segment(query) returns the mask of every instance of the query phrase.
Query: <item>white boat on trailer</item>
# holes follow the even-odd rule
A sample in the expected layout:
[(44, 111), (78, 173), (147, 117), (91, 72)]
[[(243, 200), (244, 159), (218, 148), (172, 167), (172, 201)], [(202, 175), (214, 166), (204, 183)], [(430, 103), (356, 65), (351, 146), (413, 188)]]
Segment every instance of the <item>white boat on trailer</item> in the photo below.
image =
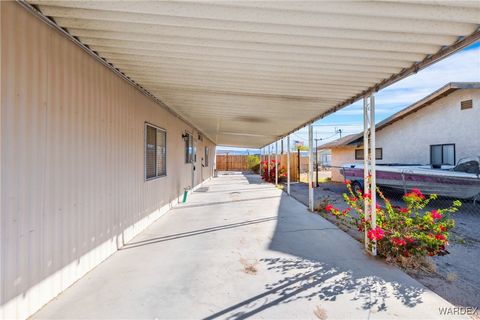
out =
[[(462, 199), (473, 199), (475, 202), (480, 200), (480, 157), (474, 157), (461, 159), (456, 166), (447, 168), (434, 168), (430, 165), (388, 164), (377, 164), (376, 169), (376, 177), (377, 185), (382, 187), (396, 189), (405, 192), (414, 188), (420, 189), (423, 193)], [(363, 168), (363, 164), (346, 164), (342, 166), (341, 171), (344, 177), (352, 182), (352, 186), (358, 190), (363, 190), (363, 183), (364, 177)]]

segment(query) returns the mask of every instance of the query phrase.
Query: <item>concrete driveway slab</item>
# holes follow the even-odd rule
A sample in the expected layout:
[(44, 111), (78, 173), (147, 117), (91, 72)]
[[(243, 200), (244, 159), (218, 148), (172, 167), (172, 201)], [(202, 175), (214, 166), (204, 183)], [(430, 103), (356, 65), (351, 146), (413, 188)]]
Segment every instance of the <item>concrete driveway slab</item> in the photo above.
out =
[(441, 315), (439, 308), (449, 308), (453, 306), (398, 269), (363, 253), (360, 244), (320, 216), (309, 213), (303, 205), (270, 184), (263, 183), (255, 176), (237, 174), (220, 176), (210, 181), (191, 195), (186, 204), (180, 204), (154, 223), (145, 231), (34, 315), (37, 319), (58, 318), (212, 319), (442, 319), (453, 317)]

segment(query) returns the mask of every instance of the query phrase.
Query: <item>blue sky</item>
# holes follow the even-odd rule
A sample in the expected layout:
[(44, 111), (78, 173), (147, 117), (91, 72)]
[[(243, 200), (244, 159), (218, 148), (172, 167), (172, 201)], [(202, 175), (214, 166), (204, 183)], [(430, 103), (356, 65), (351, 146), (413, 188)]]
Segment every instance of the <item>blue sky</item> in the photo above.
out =
[[(441, 87), (450, 82), (475, 81), (480, 81), (480, 41), (439, 62), (380, 91), (376, 95), (376, 121), (378, 122), (393, 114), (426, 96)], [(338, 138), (339, 136), (335, 134), (335, 129), (341, 129), (344, 135), (362, 131), (363, 121), (362, 101), (359, 101), (319, 121), (314, 124), (314, 136), (324, 139), (325, 143)], [(291, 140), (304, 140), (307, 145), (307, 128), (303, 128), (293, 134)], [(240, 150), (237, 148), (229, 148), (235, 150)], [(221, 149), (227, 149), (222, 146)]]

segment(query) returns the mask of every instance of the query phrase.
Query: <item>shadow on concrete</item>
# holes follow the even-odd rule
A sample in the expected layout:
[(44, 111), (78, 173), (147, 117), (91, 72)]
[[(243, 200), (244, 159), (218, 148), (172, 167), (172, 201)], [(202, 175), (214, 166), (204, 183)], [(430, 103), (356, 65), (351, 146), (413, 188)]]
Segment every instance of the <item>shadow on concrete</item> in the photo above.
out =
[[(324, 263), (295, 258), (275, 258), (260, 260), (268, 265), (267, 269), (275, 271), (286, 276), (274, 283), (266, 285), (266, 291), (213, 314), (203, 319), (227, 318), (232, 319), (247, 319), (271, 307), (292, 302), (298, 300), (305, 299), (310, 301), (314, 299), (321, 301), (335, 301), (338, 296), (349, 293), (353, 293), (351, 301), (359, 301), (362, 309), (378, 312), (387, 311), (389, 293), (388, 286), (393, 287), (393, 296), (409, 307), (413, 307), (422, 302), (421, 296), (423, 292), (423, 288), (419, 286), (404, 286), (396, 282), (390, 282), (381, 277), (375, 276), (368, 273), (361, 274), (329, 266)], [(286, 275), (292, 271), (296, 274), (290, 276)]]
[[(266, 186), (261, 186), (263, 187), (245, 188), (238, 188), (230, 190), (233, 192), (237, 192), (241, 193), (246, 192), (257, 192), (263, 190), (263, 191), (267, 191), (271, 190), (270, 188)], [(225, 190), (217, 190), (213, 191), (211, 190), (203, 191), (203, 190), (199, 192), (205, 192), (210, 194), (215, 193), (225, 193)], [(194, 191), (195, 193), (196, 191), (197, 193), (198, 189)]]
[(277, 219), (275, 215), (274, 217), (270, 217), (252, 220), (249, 220), (236, 223), (228, 224), (207, 228), (201, 229), (180, 233), (158, 237), (135, 242), (131, 242), (127, 244), (119, 250), (130, 249), (151, 244), (174, 240), (189, 237), (200, 235), (208, 233), (231, 229), (234, 228), (242, 227), (260, 223), (273, 221)]
[(276, 227), (269, 246), (270, 250), (287, 254), (294, 257), (261, 258), (259, 268), (279, 273), (278, 281), (264, 284), (266, 290), (212, 314), (203, 319), (246, 319), (274, 306), (300, 300), (335, 301), (342, 295), (342, 303), (346, 303), (344, 294), (356, 308), (376, 312), (386, 312), (392, 303), (397, 307), (401, 305), (412, 308), (422, 303), (424, 287), (395, 267), (390, 266), (379, 260), (365, 255), (360, 244), (319, 216), (307, 212), (305, 206), (282, 193)]
[(258, 174), (247, 173), (243, 173), (244, 178), (246, 178), (249, 184), (265, 184), (265, 183), (260, 177)]
[(234, 199), (226, 201), (221, 201), (213, 202), (203, 203), (188, 205), (183, 205), (176, 207), (175, 207), (170, 210), (178, 210), (188, 208), (201, 207), (219, 205), (232, 203), (241, 202), (252, 201), (261, 200), (265, 200), (274, 198), (278, 198), (281, 196), (269, 196), (267, 197), (262, 197), (243, 199)]

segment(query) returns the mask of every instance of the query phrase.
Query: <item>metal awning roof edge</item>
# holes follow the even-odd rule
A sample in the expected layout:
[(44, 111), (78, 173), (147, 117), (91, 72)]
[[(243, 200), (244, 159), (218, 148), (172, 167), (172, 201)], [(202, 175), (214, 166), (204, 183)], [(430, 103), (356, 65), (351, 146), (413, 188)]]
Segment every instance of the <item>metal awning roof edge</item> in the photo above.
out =
[(144, 95), (173, 115), (181, 120), (207, 138), (213, 142), (215, 141), (214, 139), (189, 121), (183, 117), (157, 97), (127, 75), (106, 60), (63, 28), (58, 25), (53, 20), (46, 16), (39, 10), (25, 0), (14, 0), (29, 12), (58, 31), (63, 35), (74, 43), (96, 60), (109, 69), (118, 76), (138, 90)]
[[(328, 110), (303, 123), (284, 134), (280, 135), (269, 143), (258, 147), (262, 148), (276, 141), (283, 138), (292, 133), (343, 108), (359, 100), (409, 76), (435, 63), (460, 50), (480, 40), (480, 27), (466, 37), (460, 37), (456, 42), (451, 45), (443, 47), (434, 54), (428, 56), (420, 62), (417, 62), (402, 71), (387, 78), (350, 98), (339, 103)], [(107, 61), (96, 52), (71, 34), (65, 29), (61, 27), (52, 19), (46, 16), (33, 5), (24, 0), (16, 0), (20, 5), (52, 27), (56, 29), (73, 42), (80, 47), (103, 65), (111, 70), (157, 104), (192, 127), (210, 140), (215, 141), (212, 137), (183, 117), (157, 97), (112, 64)]]
[[(306, 122), (285, 134), (278, 137), (279, 140), (286, 136), (335, 112), (365, 97), (389, 86), (435, 63), (460, 50), (480, 40), (480, 27), (471, 34), (469, 36), (458, 39), (454, 44), (444, 47), (434, 54), (426, 57), (425, 59), (419, 62), (415, 63), (410, 67), (382, 81), (377, 84), (372, 86), (351, 98), (344, 101), (331, 108), (331, 109), (312, 119)], [(262, 148), (274, 142), (273, 141), (261, 147)]]

